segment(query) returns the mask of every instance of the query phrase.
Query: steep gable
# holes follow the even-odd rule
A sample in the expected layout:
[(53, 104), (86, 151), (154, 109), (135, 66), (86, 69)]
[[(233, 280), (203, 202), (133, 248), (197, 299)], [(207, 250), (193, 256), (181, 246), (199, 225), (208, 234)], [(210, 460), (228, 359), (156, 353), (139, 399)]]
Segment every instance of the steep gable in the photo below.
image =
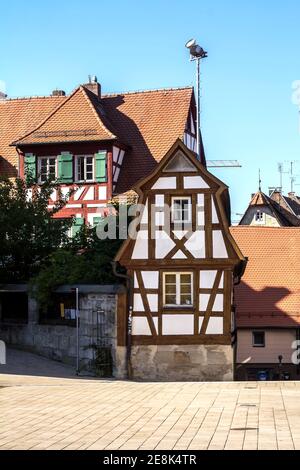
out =
[[(228, 229), (228, 223), (222, 197), (227, 188), (221, 181), (207, 171), (205, 167), (197, 161), (194, 154), (178, 139), (151, 174), (138, 183), (135, 188), (143, 208), (136, 239), (127, 239), (115, 259), (126, 266), (142, 263), (147, 260), (148, 265), (168, 262), (168, 266), (185, 265), (192, 265), (200, 261), (204, 264), (207, 262), (211, 265), (223, 261), (230, 264), (239, 264), (244, 258), (231, 236)], [(176, 197), (189, 201), (190, 213), (188, 223), (181, 229), (173, 222), (171, 213)]]
[(32, 131), (16, 140), (13, 144), (18, 145), (43, 143), (95, 141), (116, 139), (116, 137), (103, 122), (91, 99), (92, 93), (88, 91), (82, 86), (80, 86)]

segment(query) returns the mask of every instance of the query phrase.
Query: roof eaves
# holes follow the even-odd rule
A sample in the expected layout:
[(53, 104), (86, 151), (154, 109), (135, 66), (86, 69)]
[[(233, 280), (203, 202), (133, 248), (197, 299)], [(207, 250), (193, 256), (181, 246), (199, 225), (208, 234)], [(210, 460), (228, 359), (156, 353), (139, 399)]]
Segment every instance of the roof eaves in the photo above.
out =
[(102, 97), (104, 98), (115, 97), (120, 95), (124, 95), (141, 94), (148, 93), (167, 92), (185, 90), (189, 90), (187, 89), (193, 90), (193, 86), (184, 86), (186, 87), (181, 87), (161, 88), (155, 89), (139, 90), (123, 92), (119, 92), (103, 94)]

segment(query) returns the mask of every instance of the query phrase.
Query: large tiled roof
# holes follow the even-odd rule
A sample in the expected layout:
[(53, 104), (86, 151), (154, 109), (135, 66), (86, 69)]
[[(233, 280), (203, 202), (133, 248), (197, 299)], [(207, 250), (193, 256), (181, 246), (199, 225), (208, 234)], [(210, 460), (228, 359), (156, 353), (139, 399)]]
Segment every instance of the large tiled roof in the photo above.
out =
[(117, 192), (121, 193), (131, 188), (138, 180), (147, 176), (164, 156), (177, 139), (183, 137), (191, 103), (193, 90), (190, 86), (186, 88), (170, 89), (111, 95), (104, 97), (102, 101), (110, 121), (114, 124), (120, 138), (131, 146), (130, 150), (126, 154), (123, 167), (118, 181)]
[(50, 97), (37, 97), (17, 99), (12, 99), (0, 100), (0, 155), (1, 159), (0, 164), (1, 173), (13, 178), (17, 175), (18, 157), (15, 147), (11, 147), (10, 144), (21, 136), (27, 133), (36, 126), (44, 119), (61, 103), (67, 98), (58, 96), (59, 97)]
[(57, 97), (4, 100), (0, 100), (0, 155), (8, 161), (1, 165), (1, 173), (7, 173), (11, 176), (15, 175), (16, 171), (10, 171), (10, 165), (17, 165), (17, 156), (15, 148), (9, 146), (12, 142), (22, 144), (29, 144), (105, 140), (116, 139), (128, 147), (125, 156), (116, 191), (120, 193), (127, 191), (140, 179), (148, 175), (163, 157), (178, 137), (183, 137), (191, 105), (193, 94), (192, 87), (102, 95), (100, 102), (93, 93), (81, 85), (69, 97)]
[(99, 101), (95, 107), (94, 94), (86, 89), (81, 85), (68, 97), (45, 119), (35, 128), (25, 135), (18, 139), (15, 143), (20, 144), (56, 143), (61, 142), (95, 141), (116, 139), (116, 137), (102, 120), (102, 111)]
[(300, 326), (300, 228), (290, 227), (279, 227), (273, 228), (267, 227), (240, 226), (231, 228), (231, 233), (245, 257), (249, 259), (246, 269), (241, 282), (235, 289), (235, 301), (237, 308), (237, 327), (291, 327)]

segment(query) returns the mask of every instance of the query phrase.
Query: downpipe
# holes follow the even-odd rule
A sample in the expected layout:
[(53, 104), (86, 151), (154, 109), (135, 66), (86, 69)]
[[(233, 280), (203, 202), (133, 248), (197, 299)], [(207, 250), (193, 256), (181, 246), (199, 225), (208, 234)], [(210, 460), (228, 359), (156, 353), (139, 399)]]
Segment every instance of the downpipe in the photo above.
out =
[(126, 285), (128, 301), (129, 306), (128, 309), (127, 333), (126, 359), (127, 371), (128, 379), (132, 379), (132, 369), (131, 358), (132, 336), (132, 324), (133, 302), (133, 282), (132, 277), (126, 274), (120, 273), (117, 270), (117, 266), (119, 266), (119, 263), (115, 261), (111, 262), (114, 275), (119, 278), (126, 280)]

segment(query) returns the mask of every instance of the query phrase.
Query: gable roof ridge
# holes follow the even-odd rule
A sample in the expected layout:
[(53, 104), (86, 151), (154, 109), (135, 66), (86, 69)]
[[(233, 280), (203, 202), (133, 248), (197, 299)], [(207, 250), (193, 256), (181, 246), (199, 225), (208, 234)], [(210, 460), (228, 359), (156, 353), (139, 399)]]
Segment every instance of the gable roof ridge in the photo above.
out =
[(79, 87), (92, 110), (92, 111), (94, 114), (98, 123), (103, 130), (108, 133), (108, 134), (110, 138), (117, 138), (117, 136), (112, 133), (103, 123), (99, 115), (90, 99), (86, 90), (84, 86), (80, 85), (80, 87)]
[(0, 103), (8, 103), (16, 101), (18, 102), (21, 101), (40, 100), (39, 99), (43, 100), (46, 99), (50, 99), (48, 100), (54, 99), (54, 100), (58, 98), (63, 99), (67, 99), (67, 97), (66, 95), (62, 96), (44, 95), (31, 95), (33, 96), (16, 97), (12, 97), (8, 98), (8, 97), (2, 100), (0, 100)]
[(139, 94), (150, 93), (162, 92), (175, 91), (186, 90), (190, 89), (193, 90), (193, 85), (188, 85), (190, 86), (174, 87), (170, 87), (153, 89), (139, 90), (137, 90), (122, 92), (107, 93), (102, 95), (103, 98), (116, 97), (114, 96), (123, 95)]
[(41, 123), (29, 132), (15, 140), (10, 144), (13, 145), (19, 142), (35, 132), (53, 116), (60, 108), (64, 105), (76, 94), (80, 87), (76, 87), (67, 98), (60, 103), (58, 105), (49, 115), (40, 122)]

